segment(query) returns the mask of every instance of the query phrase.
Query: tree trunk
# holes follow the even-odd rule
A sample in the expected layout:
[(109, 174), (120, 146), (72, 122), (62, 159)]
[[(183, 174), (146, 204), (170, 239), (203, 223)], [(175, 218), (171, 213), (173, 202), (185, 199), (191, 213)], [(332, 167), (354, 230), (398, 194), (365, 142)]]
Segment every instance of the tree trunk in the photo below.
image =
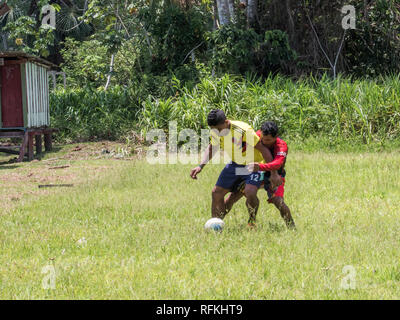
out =
[(213, 11), (213, 31), (219, 28), (218, 13), (218, 7), (217, 0), (214, 0)]
[(230, 15), (229, 11), (228, 0), (215, 0), (217, 1), (218, 13), (220, 25), (222, 26), (229, 23), (230, 21)]
[(7, 42), (8, 37), (6, 33), (5, 35), (3, 32), (2, 36), (3, 48), (6, 52), (8, 49), (8, 40)]
[(230, 21), (234, 23), (236, 22), (235, 5), (235, 0), (228, 0), (228, 5), (230, 17)]
[(291, 6), (290, 2), (292, 1), (290, 0), (286, 0), (286, 8), (289, 20), (289, 37), (292, 39), (294, 37), (295, 31), (295, 26), (292, 14)]
[(115, 54), (112, 54), (111, 59), (110, 65), (110, 69), (109, 73), (107, 77), (107, 82), (105, 88), (105, 90), (107, 90), (110, 84), (110, 82), (114, 66), (114, 64)]
[(257, 14), (257, 7), (258, 3), (257, 0), (248, 0), (247, 13), (247, 19), (248, 25), (249, 27), (253, 27), (255, 25)]
[(364, 0), (364, 18), (366, 22), (366, 24), (369, 24), (368, 8), (368, 0)]

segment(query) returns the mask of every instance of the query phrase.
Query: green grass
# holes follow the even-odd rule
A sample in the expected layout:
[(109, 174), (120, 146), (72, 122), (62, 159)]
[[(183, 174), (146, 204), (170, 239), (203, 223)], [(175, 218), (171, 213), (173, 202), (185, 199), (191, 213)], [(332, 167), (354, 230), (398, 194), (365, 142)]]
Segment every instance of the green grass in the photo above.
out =
[[(396, 299), (400, 298), (400, 254), (398, 248), (400, 236), (400, 187), (400, 155), (398, 151), (375, 153), (330, 153), (292, 151), (287, 162), (286, 202), (291, 209), (298, 228), (297, 232), (287, 231), (276, 209), (266, 203), (266, 192), (258, 192), (262, 203), (258, 217), (258, 230), (247, 230), (247, 215), (243, 199), (226, 218), (226, 227), (222, 234), (206, 233), (202, 227), (210, 215), (211, 190), (222, 166), (207, 166), (195, 182), (189, 178), (190, 165), (150, 165), (141, 160), (119, 161), (109, 159), (89, 160), (72, 160), (68, 162), (81, 178), (73, 189), (53, 190), (25, 198), (0, 215), (0, 299)], [(44, 163), (23, 163), (18, 169), (3, 164), (0, 177), (19, 170), (27, 171), (42, 167), (44, 177), (47, 173)], [(349, 265), (355, 268), (355, 290), (343, 290), (340, 282), (346, 276), (342, 268)], [(46, 275), (41, 272), (49, 264), (55, 269), (55, 289), (43, 289), (42, 282)], [(108, 168), (93, 178), (90, 168), (100, 166)], [(84, 237), (87, 241), (86, 245), (80, 245), (76, 242)]]

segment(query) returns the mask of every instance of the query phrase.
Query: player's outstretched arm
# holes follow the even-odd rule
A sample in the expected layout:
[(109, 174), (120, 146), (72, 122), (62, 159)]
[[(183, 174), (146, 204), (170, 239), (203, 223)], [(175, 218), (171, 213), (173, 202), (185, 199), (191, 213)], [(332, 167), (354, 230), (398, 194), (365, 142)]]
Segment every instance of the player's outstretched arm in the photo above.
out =
[(214, 146), (211, 144), (209, 144), (204, 153), (203, 158), (200, 164), (196, 167), (191, 170), (190, 175), (192, 179), (197, 179), (197, 175), (201, 172), (204, 167), (212, 158), (216, 153), (218, 151), (218, 147)]

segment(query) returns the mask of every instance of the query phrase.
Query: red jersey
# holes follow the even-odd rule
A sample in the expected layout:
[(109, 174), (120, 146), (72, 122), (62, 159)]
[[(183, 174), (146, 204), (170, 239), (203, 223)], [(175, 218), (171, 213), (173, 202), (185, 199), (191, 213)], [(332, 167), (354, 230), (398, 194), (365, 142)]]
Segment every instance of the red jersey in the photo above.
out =
[[(274, 160), (270, 162), (265, 164), (260, 163), (259, 165), (260, 167), (260, 171), (268, 171), (279, 170), (279, 173), (284, 172), (284, 166), (285, 164), (288, 151), (287, 143), (283, 140), (278, 137), (277, 138), (275, 145), (270, 150), (272, 154)], [(261, 137), (261, 130), (259, 130), (255, 133), (260, 137)]]

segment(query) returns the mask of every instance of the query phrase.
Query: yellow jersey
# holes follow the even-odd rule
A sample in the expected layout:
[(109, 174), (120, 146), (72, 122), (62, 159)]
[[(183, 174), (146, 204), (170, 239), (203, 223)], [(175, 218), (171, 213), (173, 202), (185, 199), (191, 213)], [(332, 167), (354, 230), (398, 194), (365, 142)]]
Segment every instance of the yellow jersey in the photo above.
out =
[(211, 144), (214, 146), (220, 146), (220, 149), (225, 151), (230, 157), (232, 161), (240, 165), (246, 165), (252, 162), (263, 162), (264, 160), (260, 151), (254, 148), (260, 140), (253, 128), (245, 122), (239, 121), (230, 121), (230, 129), (223, 130), (221, 133), (216, 130), (211, 130)]

